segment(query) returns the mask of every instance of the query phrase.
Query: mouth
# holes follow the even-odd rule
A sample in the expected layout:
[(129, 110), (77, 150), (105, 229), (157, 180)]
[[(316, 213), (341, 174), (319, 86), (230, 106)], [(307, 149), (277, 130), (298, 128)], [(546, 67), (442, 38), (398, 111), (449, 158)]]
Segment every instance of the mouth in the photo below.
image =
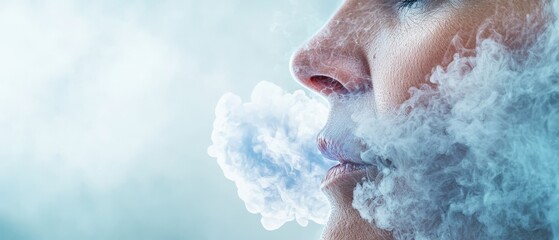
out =
[(358, 182), (366, 175), (368, 167), (369, 168), (373, 166), (363, 162), (360, 156), (360, 152), (364, 150), (365, 148), (364, 144), (356, 138), (346, 138), (347, 136), (340, 139), (331, 137), (324, 130), (317, 139), (318, 147), (324, 157), (340, 162), (328, 170), (321, 183), (321, 188), (324, 189), (335, 186), (340, 186)]
[(317, 142), (318, 148), (324, 157), (338, 162), (335, 166), (331, 167), (326, 173), (321, 183), (321, 189), (327, 192), (343, 192), (343, 195), (352, 195), (347, 193), (345, 189), (352, 191), (354, 187), (366, 177), (375, 178), (378, 172), (378, 168), (383, 166), (388, 167), (391, 165), (391, 161), (382, 161), (381, 156), (375, 156), (373, 160), (369, 155), (366, 160), (362, 158), (362, 154), (370, 149), (362, 139), (354, 135), (348, 127), (344, 128), (335, 128), (327, 124), (327, 126), (321, 131), (317, 137)]
[(388, 167), (392, 165), (391, 161), (385, 160), (378, 156), (372, 162), (364, 162), (359, 153), (367, 148), (359, 141), (339, 141), (338, 139), (318, 137), (317, 140), (319, 149), (324, 157), (331, 159), (339, 162), (328, 170), (321, 183), (321, 189), (327, 189), (342, 188), (346, 187), (352, 189), (357, 183), (362, 181), (364, 177), (369, 177), (374, 178), (378, 172), (376, 164), (377, 165)]
[(349, 162), (341, 162), (329, 169), (322, 181), (321, 188), (324, 188), (330, 185), (334, 185), (338, 182), (352, 180), (358, 181), (367, 174), (368, 170), (373, 165), (364, 164), (360, 164)]

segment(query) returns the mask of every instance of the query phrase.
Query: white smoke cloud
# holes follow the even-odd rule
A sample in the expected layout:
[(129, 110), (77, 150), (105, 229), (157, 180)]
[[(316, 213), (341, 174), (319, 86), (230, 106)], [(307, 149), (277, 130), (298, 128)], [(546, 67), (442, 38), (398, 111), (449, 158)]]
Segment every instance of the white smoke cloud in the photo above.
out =
[(262, 215), (262, 223), (265, 228), (271, 230), (281, 227), (284, 223), (294, 220), (305, 227), (310, 220), (321, 224), (325, 223), (329, 209), (328, 203), (319, 188), (323, 175), (333, 163), (320, 155), (315, 142), (316, 135), (327, 119), (327, 108), (320, 102), (307, 97), (303, 91), (299, 90), (291, 94), (285, 92), (277, 86), (268, 82), (261, 82), (254, 88), (250, 101), (244, 102), (236, 95), (226, 94), (220, 100), (216, 108), (216, 118), (212, 135), (213, 144), (208, 151), (210, 155), (216, 158), (226, 177), (235, 182), (238, 189), (239, 196), (245, 203), (248, 211)]
[[(513, 51), (492, 40), (501, 37), (496, 35), (488, 39), (479, 39), (475, 57), (467, 57), (458, 53), (447, 68), (437, 67), (429, 80), (438, 87), (423, 86), (419, 89), (410, 89), (412, 97), (402, 105), (400, 114), (390, 118), (380, 118), (373, 115), (361, 119), (358, 134), (365, 139), (368, 145), (373, 147), (363, 154), (367, 160), (376, 155), (392, 161), (390, 169), (371, 161), (385, 171), (382, 175), (358, 186), (355, 190), (354, 207), (358, 209), (364, 218), (382, 228), (392, 231), (397, 239), (558, 239), (557, 203), (559, 176), (559, 77), (559, 50), (558, 46), (559, 26), (554, 22), (534, 45)], [(526, 28), (525, 36), (535, 36), (534, 29)]]

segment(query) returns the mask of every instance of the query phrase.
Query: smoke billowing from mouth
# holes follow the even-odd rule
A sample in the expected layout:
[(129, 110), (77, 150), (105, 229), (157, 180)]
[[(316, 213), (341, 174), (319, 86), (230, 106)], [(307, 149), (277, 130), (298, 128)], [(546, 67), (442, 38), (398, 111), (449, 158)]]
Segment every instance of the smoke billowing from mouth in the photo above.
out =
[(270, 82), (261, 82), (255, 88), (249, 102), (244, 102), (236, 95), (226, 94), (220, 100), (216, 109), (216, 118), (212, 135), (213, 144), (208, 150), (210, 155), (216, 158), (226, 177), (235, 182), (238, 189), (239, 196), (245, 203), (248, 211), (262, 215), (261, 223), (268, 230), (277, 229), (286, 222), (295, 220), (304, 227), (310, 220), (324, 225), (328, 214), (329, 205), (319, 188), (323, 175), (334, 163), (323, 158), (317, 148), (315, 140), (317, 133), (325, 123), (327, 116), (327, 108), (321, 103), (306, 96), (304, 92), (299, 90), (292, 94), (286, 93), (280, 88)]
[(559, 193), (557, 189), (559, 176), (559, 26), (553, 22), (534, 44), (517, 51), (508, 49), (497, 42), (498, 36), (478, 40), (475, 57), (468, 57), (458, 53), (448, 67), (435, 69), (430, 79), (436, 88), (426, 86), (410, 90), (411, 98), (402, 105), (395, 115), (383, 118), (372, 116), (360, 122), (358, 133), (372, 148), (363, 154), (365, 160), (369, 156), (381, 156), (392, 161), (394, 169), (385, 170), (383, 175), (365, 182), (355, 189), (354, 207), (360, 211), (362, 217), (384, 229), (392, 231), (396, 239), (559, 239)]

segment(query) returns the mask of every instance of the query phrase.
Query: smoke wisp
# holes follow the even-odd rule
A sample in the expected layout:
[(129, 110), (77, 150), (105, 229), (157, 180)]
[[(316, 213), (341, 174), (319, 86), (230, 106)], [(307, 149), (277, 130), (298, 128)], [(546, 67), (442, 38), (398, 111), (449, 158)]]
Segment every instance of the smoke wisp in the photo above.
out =
[(223, 96), (219, 101), (216, 108), (216, 118), (212, 135), (213, 144), (208, 151), (211, 156), (216, 158), (226, 177), (236, 183), (239, 196), (245, 203), (248, 210), (253, 213), (259, 213), (262, 217), (261, 221), (264, 227), (270, 230), (279, 228), (288, 221), (295, 220), (301, 225), (306, 226), (309, 220), (324, 224), (328, 215), (329, 205), (319, 188), (323, 175), (333, 163), (320, 155), (315, 143), (316, 134), (325, 123), (327, 116), (327, 109), (324, 104), (307, 96), (300, 90), (293, 93), (285, 93), (280, 87), (268, 82), (261, 82), (254, 89), (250, 101), (244, 102), (237, 96), (230, 93)]

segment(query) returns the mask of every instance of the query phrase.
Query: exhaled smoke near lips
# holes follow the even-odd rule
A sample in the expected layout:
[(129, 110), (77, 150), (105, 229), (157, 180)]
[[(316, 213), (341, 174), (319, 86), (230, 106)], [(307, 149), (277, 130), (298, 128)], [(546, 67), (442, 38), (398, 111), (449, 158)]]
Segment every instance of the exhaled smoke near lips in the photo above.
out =
[(437, 88), (426, 86), (410, 91), (412, 97), (402, 105), (400, 113), (390, 118), (381, 119), (372, 115), (368, 118), (359, 117), (358, 135), (366, 141), (370, 149), (362, 154), (365, 160), (377, 155), (390, 160), (392, 165), (384, 170), (382, 175), (364, 182), (355, 189), (354, 207), (358, 209), (364, 218), (382, 228), (392, 231), (397, 239), (559, 239), (559, 123), (559, 25), (553, 21), (542, 34), (526, 28), (523, 36), (540, 36), (535, 43), (519, 52), (512, 52), (493, 40), (501, 36), (494, 35), (487, 39), (479, 39), (475, 58), (457, 54), (449, 67), (436, 69), (430, 79)]
[(236, 95), (226, 94), (220, 100), (216, 108), (216, 118), (212, 135), (213, 144), (208, 151), (210, 155), (216, 158), (226, 177), (235, 182), (238, 189), (239, 196), (245, 203), (248, 211), (262, 215), (261, 223), (268, 230), (277, 229), (286, 222), (294, 220), (304, 226), (311, 220), (321, 224), (325, 223), (329, 209), (329, 205), (319, 188), (323, 175), (334, 162), (323, 159), (316, 146), (315, 138), (321, 127), (325, 124), (327, 117), (327, 109), (325, 105), (306, 96), (304, 92), (299, 90), (292, 94), (286, 93), (280, 88), (268, 82), (261, 82), (255, 88), (249, 102), (244, 102)]

